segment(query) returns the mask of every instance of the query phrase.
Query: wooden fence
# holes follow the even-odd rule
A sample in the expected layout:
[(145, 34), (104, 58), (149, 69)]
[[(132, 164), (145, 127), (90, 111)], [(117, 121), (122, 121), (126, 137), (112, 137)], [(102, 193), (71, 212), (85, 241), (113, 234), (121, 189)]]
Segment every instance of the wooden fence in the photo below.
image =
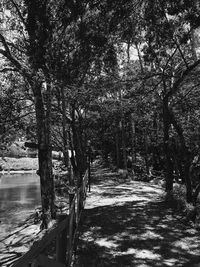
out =
[[(88, 186), (88, 182), (90, 182), (90, 171), (87, 170), (83, 178), (82, 186), (78, 189), (76, 193), (71, 192), (69, 196), (70, 201), (69, 214), (67, 215), (62, 215), (58, 218), (59, 222), (56, 228), (52, 230), (47, 234), (39, 241), (34, 243), (30, 250), (12, 265), (12, 267), (70, 267), (72, 260), (72, 256), (74, 248), (75, 240), (80, 219), (82, 210), (83, 210), (85, 203)], [(54, 260), (49, 258), (48, 255), (45, 255), (45, 250), (55, 239), (56, 253), (56, 259)]]

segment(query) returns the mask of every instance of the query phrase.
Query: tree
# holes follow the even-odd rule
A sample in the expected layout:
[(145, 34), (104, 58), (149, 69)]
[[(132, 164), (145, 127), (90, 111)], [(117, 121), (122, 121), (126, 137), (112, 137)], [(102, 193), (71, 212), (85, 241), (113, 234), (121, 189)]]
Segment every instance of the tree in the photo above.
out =
[[(183, 155), (182, 161), (184, 165), (184, 179), (187, 190), (187, 199), (190, 203), (192, 200), (192, 189), (189, 171), (191, 160), (191, 155), (184, 136), (182, 127), (175, 117), (172, 106), (172, 98), (176, 96), (177, 92), (183, 88), (183, 84), (192, 74), (194, 70), (198, 67), (200, 62), (194, 55), (194, 48), (191, 34), (199, 24), (198, 20), (198, 16), (196, 3), (186, 3), (186, 1), (174, 2), (152, 1), (154, 2), (147, 2), (147, 6), (145, 16), (147, 22), (146, 27), (146, 36), (147, 44), (144, 48), (145, 61), (151, 62), (151, 68), (157, 78), (156, 80), (157, 84), (156, 86), (162, 90), (163, 111), (164, 148), (166, 159), (166, 190), (171, 191), (173, 187), (173, 167), (170, 149), (170, 128), (172, 124), (178, 135)], [(191, 27), (187, 28), (188, 22)]]
[(26, 89), (26, 83), (22, 80), (20, 75), (18, 73), (9, 71), (8, 73), (1, 73), (1, 81), (0, 104), (0, 117), (1, 139), (1, 146), (5, 146), (10, 143), (22, 137), (26, 136), (29, 125), (31, 120), (34, 120), (34, 105), (32, 101), (31, 97), (29, 93)]
[(41, 194), (43, 215), (43, 226), (47, 228), (47, 223), (46, 218), (49, 211), (51, 211), (51, 216), (55, 218), (54, 197), (54, 190), (52, 172), (50, 134), (51, 84), (45, 64), (45, 53), (44, 48), (50, 39), (47, 16), (47, 2), (45, 1), (40, 2), (22, 1), (15, 3), (15, 1), (6, 1), (4, 7), (7, 11), (8, 15), (5, 19), (4, 24), (9, 35), (8, 35), (3, 28), (0, 37), (2, 48), (0, 52), (7, 65), (7, 68), (13, 68), (28, 82), (33, 94), (35, 106), (37, 131), (39, 167), (39, 171), (41, 186)]

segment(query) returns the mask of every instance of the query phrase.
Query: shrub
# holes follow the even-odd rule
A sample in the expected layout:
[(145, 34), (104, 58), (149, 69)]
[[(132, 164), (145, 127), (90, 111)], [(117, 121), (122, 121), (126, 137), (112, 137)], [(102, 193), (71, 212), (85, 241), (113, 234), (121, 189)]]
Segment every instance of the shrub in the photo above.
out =
[(195, 224), (198, 211), (197, 213), (197, 207), (194, 206), (186, 201), (186, 189), (185, 185), (176, 184), (175, 183), (173, 192), (171, 192), (166, 195), (166, 199), (168, 203), (169, 203), (171, 207), (176, 209), (179, 211), (184, 213), (186, 222), (193, 221)]

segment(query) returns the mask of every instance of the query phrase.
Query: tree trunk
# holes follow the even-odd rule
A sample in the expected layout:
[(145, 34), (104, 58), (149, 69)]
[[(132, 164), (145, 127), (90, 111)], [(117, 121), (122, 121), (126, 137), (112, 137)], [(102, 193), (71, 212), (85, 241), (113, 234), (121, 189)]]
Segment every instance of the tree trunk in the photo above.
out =
[(192, 190), (192, 185), (190, 175), (190, 170), (191, 160), (187, 150), (187, 148), (184, 152), (184, 177), (186, 185), (186, 190), (187, 188), (186, 195), (187, 201), (188, 203), (192, 203), (193, 199)]
[(194, 191), (193, 198), (193, 204), (196, 205), (198, 197), (200, 190), (200, 182), (196, 187)]
[(115, 135), (115, 139), (116, 153), (115, 152), (116, 156), (116, 163), (118, 170), (120, 167), (120, 156), (119, 141), (119, 135), (118, 126), (116, 127), (117, 129)]
[[(76, 161), (74, 153), (74, 148), (71, 136), (71, 130), (69, 127), (68, 132), (69, 147), (71, 151), (71, 158), (69, 157), (68, 171), (69, 173), (69, 185), (74, 186), (75, 186), (74, 176), (78, 177), (77, 176), (77, 171), (78, 173)], [(73, 168), (73, 172), (72, 170)]]
[(132, 152), (132, 156), (131, 154), (132, 158), (132, 163), (134, 163), (135, 165), (136, 161), (136, 138), (135, 123), (134, 116), (135, 115), (131, 114), (131, 133), (132, 139), (131, 137)]
[(168, 110), (168, 98), (165, 97), (163, 100), (163, 122), (164, 140), (164, 151), (166, 163), (166, 192), (169, 192), (173, 190), (173, 166), (170, 154), (169, 143), (169, 136), (170, 122), (170, 118)]
[(192, 201), (192, 185), (190, 175), (190, 170), (191, 160), (190, 153), (186, 145), (185, 139), (183, 134), (183, 130), (181, 126), (177, 122), (172, 110), (170, 110), (170, 118), (173, 125), (179, 137), (181, 145), (181, 153), (183, 157), (184, 173), (184, 179), (186, 187), (187, 193), (186, 191), (187, 198), (187, 200), (190, 204)]
[(36, 114), (37, 134), (38, 142), (38, 152), (39, 172), (41, 187), (41, 198), (43, 217), (43, 227), (47, 228), (47, 222), (46, 218), (49, 212), (50, 212), (52, 218), (55, 218), (55, 209), (54, 202), (55, 198), (54, 189), (54, 184), (52, 172), (52, 157), (51, 152), (50, 129), (50, 110), (51, 106), (50, 99), (51, 99), (50, 92), (50, 86), (51, 85), (47, 84), (47, 109), (45, 113), (45, 111), (43, 99), (41, 89), (42, 91), (41, 85), (36, 84), (33, 89), (34, 93), (35, 106)]
[(84, 169), (83, 162), (83, 154), (81, 149), (80, 138), (79, 134), (77, 130), (77, 128), (75, 124), (75, 109), (76, 108), (72, 107), (72, 126), (73, 142), (76, 155), (77, 171), (77, 173), (75, 173), (77, 180), (78, 187), (80, 187), (82, 185), (82, 181)]
[(67, 128), (66, 111), (66, 103), (64, 91), (64, 87), (62, 85), (61, 89), (62, 103), (62, 123), (63, 139), (63, 148), (64, 164), (67, 168), (69, 163), (68, 146), (68, 141)]
[(147, 131), (145, 128), (145, 134), (144, 138), (145, 146), (145, 154), (144, 159), (145, 157), (146, 172), (148, 176), (149, 174), (149, 167), (148, 152), (148, 140)]
[[(127, 158), (126, 147), (125, 136), (124, 121), (124, 116), (123, 118), (122, 116), (121, 123), (121, 132), (122, 142), (122, 146), (123, 162), (123, 167), (126, 171), (127, 169)], [(123, 114), (121, 115), (123, 116)]]
[(55, 199), (54, 182), (52, 164), (52, 151), (51, 132), (51, 110), (52, 106), (51, 99), (52, 99), (51, 92), (51, 88), (52, 86), (51, 81), (49, 76), (47, 76), (47, 82), (46, 87), (47, 92), (46, 109), (46, 123), (47, 145), (48, 150), (47, 157), (48, 163), (49, 181), (49, 186), (50, 192), (49, 190), (50, 206), (51, 218), (54, 219), (56, 218)]

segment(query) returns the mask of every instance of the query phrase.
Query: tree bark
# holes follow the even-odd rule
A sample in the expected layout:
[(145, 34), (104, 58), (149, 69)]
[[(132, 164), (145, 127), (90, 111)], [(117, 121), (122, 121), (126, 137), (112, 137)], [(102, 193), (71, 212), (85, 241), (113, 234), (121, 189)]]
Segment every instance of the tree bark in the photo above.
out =
[(124, 118), (123, 114), (122, 113), (123, 118), (122, 116), (121, 123), (121, 131), (122, 141), (122, 145), (123, 161), (123, 167), (126, 171), (127, 169), (127, 157), (126, 148), (125, 135)]
[(47, 109), (45, 113), (44, 103), (42, 93), (41, 83), (37, 84), (35, 83), (33, 88), (35, 104), (36, 116), (37, 131), (38, 147), (38, 152), (39, 172), (41, 187), (41, 195), (42, 209), (44, 218), (43, 222), (45, 228), (47, 228), (46, 217), (50, 211), (50, 213), (52, 218), (55, 218), (55, 209), (54, 202), (55, 198), (54, 189), (54, 184), (52, 172), (52, 159), (51, 152), (50, 129), (50, 105), (51, 107), (50, 98), (51, 98), (50, 93), (50, 86), (51, 85), (47, 84)]
[(116, 156), (116, 163), (118, 170), (120, 167), (120, 156), (119, 141), (119, 135), (118, 126), (115, 128), (117, 129), (115, 135), (115, 139), (116, 153), (115, 152)]
[(67, 168), (69, 163), (68, 146), (68, 141), (67, 128), (66, 111), (66, 103), (64, 91), (64, 87), (62, 85), (61, 88), (62, 104), (62, 123), (63, 139), (63, 148), (64, 164)]
[(76, 159), (77, 167), (75, 175), (76, 175), (77, 179), (78, 186), (79, 188), (82, 184), (82, 181), (84, 169), (83, 162), (83, 155), (81, 147), (81, 142), (79, 134), (77, 130), (75, 116), (75, 108), (76, 107), (72, 106), (72, 126), (73, 142), (76, 155)]
[(191, 160), (190, 153), (186, 145), (182, 127), (177, 122), (172, 110), (170, 110), (170, 119), (179, 137), (181, 145), (181, 147), (184, 169), (184, 179), (186, 187), (186, 191), (187, 202), (191, 203), (193, 199), (192, 194), (192, 185), (190, 176), (190, 172)]
[(135, 165), (136, 161), (136, 136), (135, 123), (134, 116), (135, 115), (131, 114), (131, 133), (132, 139), (131, 137), (132, 152), (132, 163), (134, 163)]
[(173, 190), (173, 167), (171, 158), (170, 154), (169, 143), (169, 136), (170, 122), (170, 118), (168, 110), (168, 99), (166, 96), (163, 100), (163, 122), (164, 140), (163, 138), (164, 146), (164, 151), (166, 163), (166, 192), (169, 192)]
[(147, 131), (145, 128), (145, 134), (144, 138), (145, 146), (145, 154), (144, 159), (145, 157), (146, 172), (148, 176), (149, 174), (149, 167), (148, 152), (148, 140)]

